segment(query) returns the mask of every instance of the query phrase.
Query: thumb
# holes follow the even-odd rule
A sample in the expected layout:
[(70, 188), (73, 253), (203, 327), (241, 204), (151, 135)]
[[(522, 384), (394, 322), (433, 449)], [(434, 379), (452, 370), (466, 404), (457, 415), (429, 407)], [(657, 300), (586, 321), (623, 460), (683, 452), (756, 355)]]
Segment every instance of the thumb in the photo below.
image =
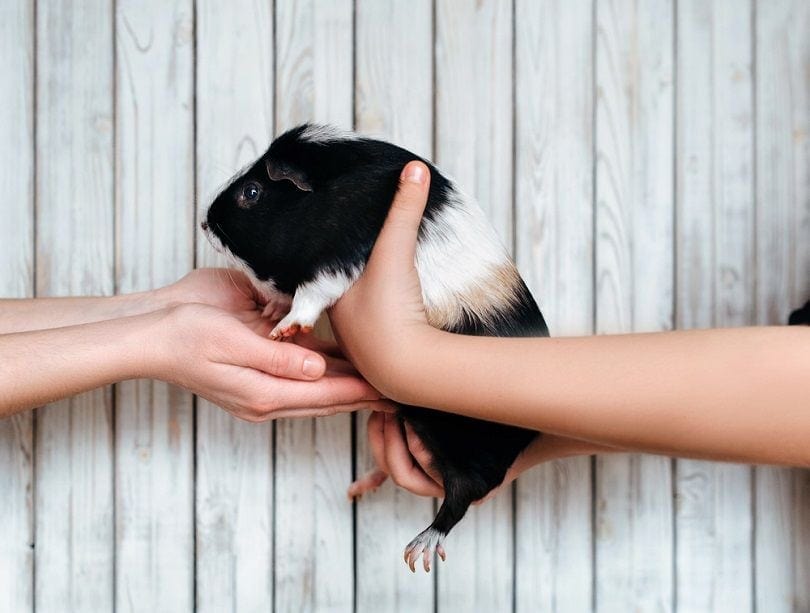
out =
[(393, 200), (384, 225), (377, 239), (368, 266), (373, 266), (375, 261), (384, 260), (384, 266), (388, 269), (399, 264), (412, 268), (414, 259), (418, 232), (428, 197), (430, 181), (430, 173), (426, 165), (420, 161), (412, 161), (405, 165), (400, 176), (399, 188)]
[(244, 342), (239, 342), (240, 360), (240, 365), (262, 371), (268, 374), (289, 379), (304, 380), (308, 381), (318, 379), (323, 376), (326, 370), (326, 362), (322, 355), (316, 352), (291, 343), (274, 341), (251, 332), (246, 337)]

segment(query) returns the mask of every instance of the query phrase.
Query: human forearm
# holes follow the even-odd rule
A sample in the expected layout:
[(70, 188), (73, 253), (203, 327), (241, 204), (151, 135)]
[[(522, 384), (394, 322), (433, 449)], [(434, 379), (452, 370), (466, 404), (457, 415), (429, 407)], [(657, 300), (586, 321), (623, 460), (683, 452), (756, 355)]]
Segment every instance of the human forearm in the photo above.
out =
[(68, 297), (26, 299), (0, 299), (0, 334), (8, 334), (69, 326), (73, 326), (123, 317), (133, 316), (150, 312), (169, 306), (169, 296), (160, 291), (152, 291), (114, 296)]
[(157, 313), (73, 326), (4, 335), (0, 336), (0, 416), (5, 417), (17, 411), (37, 406), (121, 380), (138, 377), (144, 374), (148, 357), (147, 352), (155, 345), (142, 342), (144, 338), (150, 338), (161, 314)]
[(748, 328), (742, 329), (550, 339), (497, 339), (437, 334), (429, 348), (403, 370), (393, 367), (381, 375), (392, 383), (370, 380), (391, 397), (403, 401), (627, 449), (683, 456), (768, 463), (810, 465), (810, 328)]

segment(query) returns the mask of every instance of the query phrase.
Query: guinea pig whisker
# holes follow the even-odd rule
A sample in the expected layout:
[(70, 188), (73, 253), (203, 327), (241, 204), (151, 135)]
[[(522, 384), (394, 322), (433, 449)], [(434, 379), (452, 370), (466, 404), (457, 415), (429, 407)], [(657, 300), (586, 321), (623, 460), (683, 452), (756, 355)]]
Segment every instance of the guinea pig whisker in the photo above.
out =
[[(223, 243), (224, 251), (229, 260), (232, 265), (238, 265), (240, 268), (245, 266), (236, 256), (228, 246)], [(254, 296), (248, 294), (243, 292), (233, 277), (231, 267), (226, 268), (230, 280), (234, 287), (247, 298), (253, 300)], [(215, 222), (215, 225), (222, 235), (231, 240), (229, 236), (218, 222)]]

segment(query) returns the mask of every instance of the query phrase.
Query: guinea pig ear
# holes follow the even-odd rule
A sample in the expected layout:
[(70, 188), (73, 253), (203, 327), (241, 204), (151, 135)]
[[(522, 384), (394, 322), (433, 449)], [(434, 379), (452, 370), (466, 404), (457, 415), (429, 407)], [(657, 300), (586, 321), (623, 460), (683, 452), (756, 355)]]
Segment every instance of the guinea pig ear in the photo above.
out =
[(270, 180), (276, 181), (289, 180), (300, 190), (308, 192), (313, 191), (313, 188), (304, 172), (295, 169), (285, 163), (270, 159), (266, 160), (266, 169)]

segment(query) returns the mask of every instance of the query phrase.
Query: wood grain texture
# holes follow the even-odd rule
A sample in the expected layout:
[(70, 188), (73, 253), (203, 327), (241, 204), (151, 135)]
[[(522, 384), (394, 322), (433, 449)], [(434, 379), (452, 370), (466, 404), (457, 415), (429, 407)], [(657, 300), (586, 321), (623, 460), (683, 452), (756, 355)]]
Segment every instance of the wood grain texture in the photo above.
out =
[[(677, 322), (679, 329), (750, 325), (753, 321), (754, 291), (753, 241), (754, 219), (752, 48), (750, 7), (736, 0), (724, 0), (708, 3), (692, 0), (678, 2), (677, 156)], [(743, 612), (752, 609), (752, 537), (751, 468), (744, 466), (688, 460), (676, 461), (677, 599), (679, 610)]]
[[(358, 0), (356, 6), (356, 38), (355, 115), (357, 129), (364, 133), (385, 138), (426, 157), (431, 157), (433, 131), (432, 112), (433, 89), (432, 58), (432, 6), (429, 0), (396, 0), (385, 2)], [(358, 611), (432, 611), (434, 598), (434, 577), (421, 572), (412, 575), (403, 562), (402, 553), (409, 541), (433, 520), (434, 503), (398, 489), (389, 481), (376, 492), (365, 496), (356, 505), (356, 602)], [(358, 420), (357, 474), (362, 475), (374, 466), (366, 443), (365, 414), (360, 414)], [(449, 564), (458, 550), (452, 534), (446, 544)]]
[[(0, 4), (0, 210), (0, 296), (107, 294), (162, 286), (196, 265), (224, 265), (197, 230), (199, 218), (221, 186), (284, 129), (309, 119), (333, 123), (387, 138), (434, 159), (479, 200), (515, 257), (555, 336), (640, 330), (781, 323), (810, 296), (810, 6), (805, 0), (235, 0), (37, 2), (8, 0)], [(621, 456), (584, 458), (548, 463), (521, 477), (513, 491), (473, 510), (448, 540), (449, 559), (431, 576), (409, 574), (400, 557), (404, 545), (433, 518), (435, 504), (386, 485), (353, 508), (343, 497), (352, 474), (372, 467), (365, 440), (365, 415), (358, 415), (355, 451), (349, 416), (259, 425), (244, 423), (202, 400), (185, 392), (159, 383), (128, 382), (0, 421), (0, 611), (473, 611), (810, 611), (810, 471)]]
[[(192, 4), (187, 0), (146, 2), (119, 0), (116, 7), (116, 134), (117, 290), (124, 293), (149, 289), (171, 283), (192, 268), (194, 252), (193, 75)], [(191, 394), (160, 382), (128, 381), (116, 386), (116, 562), (115, 599), (117, 611), (192, 611), (194, 602), (193, 409)]]
[[(38, 295), (112, 294), (113, 287), (114, 201), (113, 178), (113, 14), (110, 0), (96, 0), (79, 3), (38, 2), (37, 7), (37, 105), (36, 114), (37, 182), (37, 256), (36, 287)], [(47, 406), (38, 413), (36, 439), (36, 608), (40, 611), (98, 611), (113, 609), (114, 530), (113, 526), (113, 442), (112, 390), (104, 388)]]
[[(253, 424), (237, 420), (208, 402), (197, 399), (196, 478), (196, 602), (198, 611), (268, 611), (273, 607), (273, 429), (271, 423)], [(224, 3), (208, 0), (199, 0), (196, 5), (196, 85), (197, 119), (196, 143), (198, 219), (202, 216), (218, 191), (236, 171), (259, 156), (270, 142), (273, 132), (273, 17), (271, 4), (246, 0)], [(223, 265), (202, 234), (197, 232), (197, 262), (199, 266)]]
[[(614, 0), (596, 3), (597, 34), (596, 165), (596, 333), (613, 333), (670, 329), (673, 324), (673, 63), (674, 14), (671, 0)], [(672, 609), (673, 579), (672, 493), (671, 462), (667, 458), (625, 454), (598, 457), (596, 467), (596, 577), (596, 607), (598, 611), (667, 611)]]
[[(351, 611), (353, 607), (354, 558), (353, 507), (346, 497), (346, 489), (352, 478), (352, 445), (351, 416), (345, 414), (323, 419), (280, 420), (276, 425), (275, 470), (275, 561), (276, 611)], [(353, 118), (353, 5), (351, 0), (306, 1), (276, 0), (276, 57), (275, 108), (277, 134), (306, 121), (327, 123), (351, 130)]]
[[(516, 239), (518, 265), (546, 318), (553, 336), (590, 334), (593, 329), (593, 50), (594, 28), (591, 1), (518, 0), (515, 7), (516, 67), (515, 75), (516, 115), (515, 121)], [(518, 611), (588, 611), (592, 606), (591, 458), (576, 458), (542, 465), (521, 477), (517, 483), (516, 520), (516, 607)]]
[[(800, 0), (780, 0), (773, 2), (755, 2), (756, 91), (756, 294), (756, 317), (759, 324), (783, 324), (790, 311), (810, 299), (810, 126), (810, 5)], [(757, 610), (778, 612), (810, 610), (810, 471), (759, 467), (755, 471), (755, 552), (756, 566), (755, 589)]]
[[(33, 5), (25, 0), (18, 0), (0, 5), (0, 70), (5, 86), (0, 91), (0, 192), (3, 196), (3, 212), (5, 220), (0, 229), (0, 297), (31, 298), (34, 287), (34, 31), (35, 26)], [(19, 612), (33, 611), (34, 551), (34, 511), (33, 412), (28, 411), (0, 421), (0, 558), (0, 611)]]
[[(512, 190), (512, 133), (513, 111), (512, 86), (512, 2), (499, 0), (476, 0), (448, 1), (436, 2), (435, 45), (436, 82), (443, 85), (435, 91), (435, 160), (442, 170), (451, 176), (462, 190), (476, 198), (506, 245), (511, 248), (513, 229)], [(438, 610), (483, 611), (506, 611), (512, 606), (513, 570), (513, 504), (511, 487), (506, 489), (484, 505), (472, 507), (452, 535), (454, 555), (444, 564), (437, 565)]]

